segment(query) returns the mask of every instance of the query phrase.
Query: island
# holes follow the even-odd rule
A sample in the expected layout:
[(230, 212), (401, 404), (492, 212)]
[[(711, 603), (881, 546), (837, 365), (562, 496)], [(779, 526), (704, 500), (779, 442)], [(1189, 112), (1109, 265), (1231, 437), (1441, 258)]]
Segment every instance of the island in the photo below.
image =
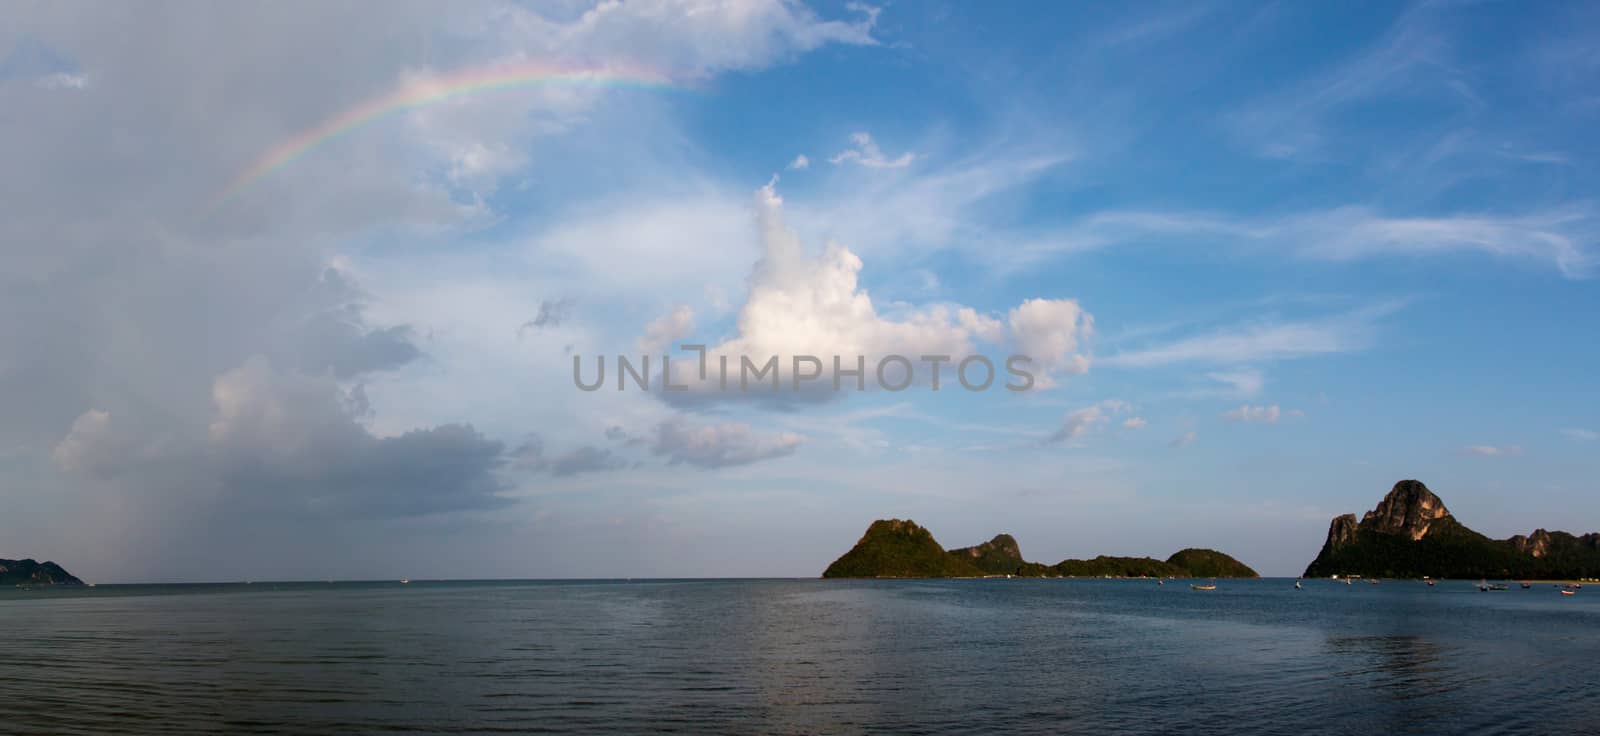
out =
[(1355, 576), (1395, 578), (1532, 579), (1577, 580), (1600, 576), (1600, 534), (1573, 535), (1565, 532), (1540, 530), (1499, 541), (1468, 528), (1454, 518), (1441, 499), (1418, 480), (1404, 480), (1397, 482), (1381, 502), (1358, 521), (1354, 513), (1333, 518), (1321, 551), (1305, 570), (1304, 577)]
[(1146, 557), (1122, 557), (1100, 556), (1088, 560), (1066, 559), (1054, 565), (1025, 561), (1015, 538), (1005, 533), (979, 545), (946, 550), (935, 540), (930, 531), (910, 520), (886, 519), (874, 521), (855, 545), (823, 571), (822, 578), (956, 578), (1009, 576), (1018, 577), (1231, 577), (1258, 578), (1256, 571), (1228, 555), (1209, 549), (1184, 549), (1164, 561)]
[(14, 560), (0, 559), (0, 585), (30, 586), (35, 585), (82, 585), (83, 581), (72, 575), (56, 563), (49, 561), (41, 563), (31, 559)]

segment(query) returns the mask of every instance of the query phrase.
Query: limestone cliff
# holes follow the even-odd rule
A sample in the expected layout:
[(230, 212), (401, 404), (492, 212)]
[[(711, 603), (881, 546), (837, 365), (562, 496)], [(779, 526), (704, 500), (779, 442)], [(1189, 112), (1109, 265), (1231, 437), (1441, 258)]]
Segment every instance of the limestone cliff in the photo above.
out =
[(1400, 480), (1382, 500), (1358, 522), (1352, 513), (1334, 518), (1320, 553), (1304, 572), (1305, 576), (1356, 575), (1391, 577), (1439, 577), (1478, 578), (1541, 577), (1572, 578), (1600, 576), (1600, 533), (1579, 536), (1540, 529), (1529, 535), (1496, 541), (1468, 528), (1455, 519), (1441, 499), (1418, 480)]
[(83, 582), (52, 561), (40, 563), (32, 559), (12, 560), (0, 559), (0, 585), (81, 585)]

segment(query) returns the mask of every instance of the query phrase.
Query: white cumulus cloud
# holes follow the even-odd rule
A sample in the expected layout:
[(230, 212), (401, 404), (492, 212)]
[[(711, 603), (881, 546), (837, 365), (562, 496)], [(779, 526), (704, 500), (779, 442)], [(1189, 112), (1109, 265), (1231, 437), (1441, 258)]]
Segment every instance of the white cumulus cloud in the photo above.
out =
[[(961, 305), (938, 303), (920, 306), (896, 304), (883, 313), (858, 280), (864, 263), (853, 251), (830, 241), (819, 255), (809, 254), (795, 231), (785, 221), (782, 202), (772, 182), (758, 190), (755, 204), (763, 257), (753, 267), (745, 303), (738, 310), (736, 335), (708, 349), (708, 373), (704, 382), (692, 375), (689, 394), (662, 392), (666, 400), (691, 399), (714, 391), (731, 400), (760, 394), (719, 391), (718, 358), (727, 357), (731, 382), (736, 382), (742, 358), (758, 366), (777, 355), (780, 386), (793, 376), (792, 356), (818, 356), (823, 370), (813, 385), (831, 387), (834, 357), (839, 356), (841, 370), (853, 370), (860, 355), (868, 373), (865, 384), (876, 384), (872, 375), (880, 359), (896, 354), (916, 363), (924, 355), (950, 356), (953, 362), (975, 353), (974, 342), (998, 344), (1009, 339), (1019, 353), (1031, 356), (1038, 387), (1053, 385), (1052, 375), (1072, 375), (1088, 370), (1089, 360), (1079, 344), (1092, 332), (1092, 317), (1073, 299), (1031, 299), (1009, 312), (1005, 321)], [(924, 365), (915, 374), (931, 376), (932, 369)], [(953, 365), (942, 370), (949, 383)], [(897, 373), (885, 376), (890, 383), (900, 380)], [(854, 386), (857, 379), (845, 376), (845, 381)], [(997, 360), (996, 371), (1005, 380)]]
[(1041, 386), (1053, 385), (1049, 373), (1080, 374), (1088, 371), (1090, 358), (1079, 351), (1079, 340), (1093, 334), (1093, 317), (1083, 311), (1075, 299), (1028, 299), (1010, 312), (1008, 321), (1018, 350), (1044, 368), (1046, 373), (1040, 380)]

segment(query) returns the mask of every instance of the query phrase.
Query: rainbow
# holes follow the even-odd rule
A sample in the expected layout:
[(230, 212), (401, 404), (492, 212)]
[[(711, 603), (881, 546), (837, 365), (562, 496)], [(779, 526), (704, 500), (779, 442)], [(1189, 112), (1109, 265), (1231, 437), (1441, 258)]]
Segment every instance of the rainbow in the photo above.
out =
[(534, 63), (521, 63), (470, 69), (447, 75), (422, 75), (410, 77), (386, 94), (366, 100), (290, 137), (266, 151), (236, 176), (215, 198), (213, 207), (226, 202), (263, 178), (301, 158), (314, 149), (368, 124), (398, 113), (466, 96), (526, 87), (552, 85), (625, 87), (649, 89), (670, 89), (678, 85), (665, 74), (644, 68), (610, 66), (593, 69), (574, 69)]

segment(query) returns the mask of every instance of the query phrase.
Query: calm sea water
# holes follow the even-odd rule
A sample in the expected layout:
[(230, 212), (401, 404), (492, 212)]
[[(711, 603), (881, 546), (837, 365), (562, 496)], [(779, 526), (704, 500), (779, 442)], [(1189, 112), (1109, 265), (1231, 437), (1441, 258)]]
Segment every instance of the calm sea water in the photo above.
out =
[(1551, 586), (1482, 594), (1465, 582), (1340, 585), (1318, 580), (1295, 592), (1289, 580), (1223, 581), (1216, 592), (1194, 592), (1182, 583), (1094, 580), (834, 581), (742, 580), (734, 581), (453, 582), (135, 586), (0, 592), (0, 733), (394, 732), (715, 733), (1230, 733), (1473, 734), (1600, 732), (1600, 588), (1564, 598)]

